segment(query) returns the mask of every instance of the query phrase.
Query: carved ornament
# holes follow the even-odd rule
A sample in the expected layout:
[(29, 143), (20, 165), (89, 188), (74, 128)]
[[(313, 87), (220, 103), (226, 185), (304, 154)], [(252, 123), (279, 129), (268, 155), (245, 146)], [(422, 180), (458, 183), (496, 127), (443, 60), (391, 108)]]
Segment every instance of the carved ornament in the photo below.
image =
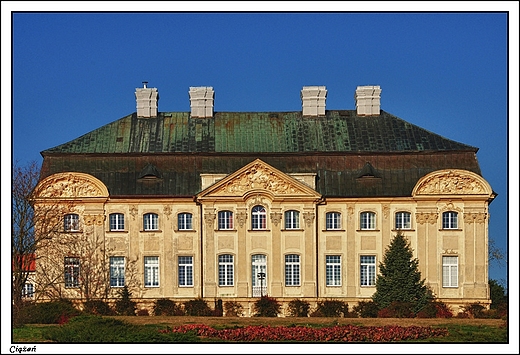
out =
[(241, 228), (242, 227), (243, 227), (246, 221), (247, 217), (247, 213), (242, 211), (236, 213), (237, 220)]
[(90, 175), (81, 173), (63, 173), (53, 175), (43, 180), (37, 189), (36, 196), (42, 198), (60, 198), (97, 197), (108, 196), (108, 191), (101, 181)]
[(431, 212), (418, 212), (420, 213), (416, 213), (416, 219), (417, 223), (422, 224), (428, 223), (430, 224), (434, 224), (437, 222), (438, 214), (439, 213)]
[(171, 207), (169, 206), (164, 206), (163, 212), (164, 216), (165, 214), (167, 218), (169, 221), (169, 216), (170, 216), (172, 212), (171, 211)]
[(216, 215), (214, 212), (206, 212), (204, 215), (204, 220), (207, 226), (210, 227), (213, 225)]
[(481, 224), (484, 223), (487, 217), (487, 214), (482, 212), (477, 212), (479, 213), (464, 213), (464, 222), (467, 223), (477, 223)]
[(483, 180), (473, 173), (464, 171), (449, 170), (449, 171), (436, 172), (427, 177), (421, 182), (418, 185), (415, 190), (415, 194), (453, 194), (457, 195), (462, 194), (489, 194), (488, 187), (484, 185)]
[(231, 179), (213, 193), (216, 195), (243, 195), (245, 192), (256, 189), (264, 189), (276, 194), (290, 194), (299, 193), (303, 192), (288, 181), (289, 180), (284, 179), (277, 173), (261, 162), (257, 162), (237, 176)]
[(98, 215), (84, 215), (84, 221), (85, 225), (89, 226), (92, 225), (102, 226), (105, 218), (104, 215), (100, 214)]
[(272, 212), (270, 213), (271, 221), (274, 224), (272, 225), (278, 226), (278, 225), (280, 222), (282, 217), (282, 213), (280, 212)]
[(137, 214), (138, 214), (138, 210), (137, 210), (136, 206), (131, 206), (130, 210), (129, 212), (133, 219), (134, 221)]
[(311, 226), (315, 216), (314, 212), (304, 212), (303, 215), (304, 220), (307, 226)]

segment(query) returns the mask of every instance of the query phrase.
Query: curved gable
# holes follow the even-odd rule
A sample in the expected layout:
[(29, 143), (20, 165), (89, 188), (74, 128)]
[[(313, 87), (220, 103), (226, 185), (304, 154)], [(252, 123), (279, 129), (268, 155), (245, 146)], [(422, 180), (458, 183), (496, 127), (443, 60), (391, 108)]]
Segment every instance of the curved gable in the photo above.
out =
[(100, 180), (89, 174), (74, 172), (66, 172), (51, 175), (41, 181), (36, 187), (33, 193), (34, 198), (83, 198), (104, 197), (108, 197), (109, 193), (107, 187)]
[(454, 169), (447, 169), (432, 172), (419, 179), (412, 192), (412, 196), (423, 195), (484, 195), (490, 197), (494, 195), (491, 187), (487, 181), (477, 174), (466, 170)]

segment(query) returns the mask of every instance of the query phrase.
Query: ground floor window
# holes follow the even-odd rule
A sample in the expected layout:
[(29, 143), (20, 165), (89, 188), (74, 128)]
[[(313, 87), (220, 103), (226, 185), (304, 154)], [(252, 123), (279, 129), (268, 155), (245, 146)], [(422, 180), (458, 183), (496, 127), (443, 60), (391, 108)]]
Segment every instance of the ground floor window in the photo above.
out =
[(179, 286), (193, 286), (193, 256), (178, 256), (178, 270)]
[(442, 256), (442, 271), (443, 287), (458, 287), (458, 256)]
[(23, 287), (22, 293), (22, 297), (25, 298), (30, 298), (34, 297), (34, 285), (31, 283), (25, 283)]
[(300, 256), (295, 254), (290, 254), (285, 256), (285, 286), (300, 286)]
[(64, 279), (66, 288), (70, 288), (79, 287), (80, 263), (80, 259), (77, 257), (65, 257), (64, 266)]
[(326, 255), (326, 286), (341, 286), (341, 256), (337, 255)]
[(125, 287), (125, 258), (121, 256), (114, 256), (110, 258), (110, 287)]
[(225, 254), (223, 255), (219, 255), (219, 266), (218, 264), (219, 270), (219, 286), (232, 286), (234, 281), (233, 282), (234, 268), (233, 255)]
[(360, 282), (361, 286), (375, 286), (376, 274), (376, 256), (361, 256), (360, 261)]
[(145, 287), (159, 287), (159, 257), (155, 256), (148, 256), (144, 258), (144, 281)]

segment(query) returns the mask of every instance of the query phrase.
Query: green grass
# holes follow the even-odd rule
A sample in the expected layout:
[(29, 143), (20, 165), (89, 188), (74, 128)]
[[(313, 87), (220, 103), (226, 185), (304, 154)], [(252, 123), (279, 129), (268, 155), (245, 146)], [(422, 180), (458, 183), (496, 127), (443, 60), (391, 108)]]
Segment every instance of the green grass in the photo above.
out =
[(480, 325), (475, 326), (467, 325), (447, 324), (435, 326), (438, 327), (444, 327), (448, 329), (450, 335), (440, 338), (433, 338), (426, 340), (427, 342), (444, 343), (454, 342), (465, 343), (508, 343), (507, 327), (496, 327)]
[[(167, 334), (159, 334), (157, 330), (166, 328), (164, 324), (144, 325), (131, 325), (123, 322), (93, 317), (86, 318), (80, 317), (85, 319), (79, 319), (64, 326), (54, 325), (29, 325), (13, 329), (13, 343), (77, 342), (120, 342), (153, 343), (195, 342), (202, 341), (193, 335)], [(434, 326), (448, 329), (449, 335), (444, 337), (424, 339), (418, 342), (425, 343), (508, 343), (508, 336), (507, 327), (497, 327), (481, 325), (468, 325), (447, 323)], [(226, 326), (232, 328), (239, 326), (230, 320)], [(325, 324), (309, 324), (308, 326), (321, 327)], [(223, 323), (218, 328), (226, 327)], [(118, 331), (114, 332), (117, 327)], [(205, 342), (209, 340), (201, 340)]]

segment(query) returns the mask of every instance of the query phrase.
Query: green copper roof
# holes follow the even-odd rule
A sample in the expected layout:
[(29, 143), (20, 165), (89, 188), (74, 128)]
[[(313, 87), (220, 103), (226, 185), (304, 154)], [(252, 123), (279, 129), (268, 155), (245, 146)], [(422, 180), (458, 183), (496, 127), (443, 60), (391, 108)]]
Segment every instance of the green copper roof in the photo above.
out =
[(93, 153), (97, 154), (114, 153), (273, 153), (338, 152), (412, 152), (466, 150), (477, 151), (477, 148), (453, 141), (428, 131), (383, 111), (377, 116), (357, 116), (356, 110), (327, 111), (325, 117), (302, 117), (301, 111), (295, 112), (216, 112), (213, 118), (191, 118), (189, 112), (160, 112), (156, 118), (137, 118), (135, 113), (124, 117), (90, 132), (76, 139), (53, 148), (43, 151), (43, 155), (58, 153), (76, 154)]

